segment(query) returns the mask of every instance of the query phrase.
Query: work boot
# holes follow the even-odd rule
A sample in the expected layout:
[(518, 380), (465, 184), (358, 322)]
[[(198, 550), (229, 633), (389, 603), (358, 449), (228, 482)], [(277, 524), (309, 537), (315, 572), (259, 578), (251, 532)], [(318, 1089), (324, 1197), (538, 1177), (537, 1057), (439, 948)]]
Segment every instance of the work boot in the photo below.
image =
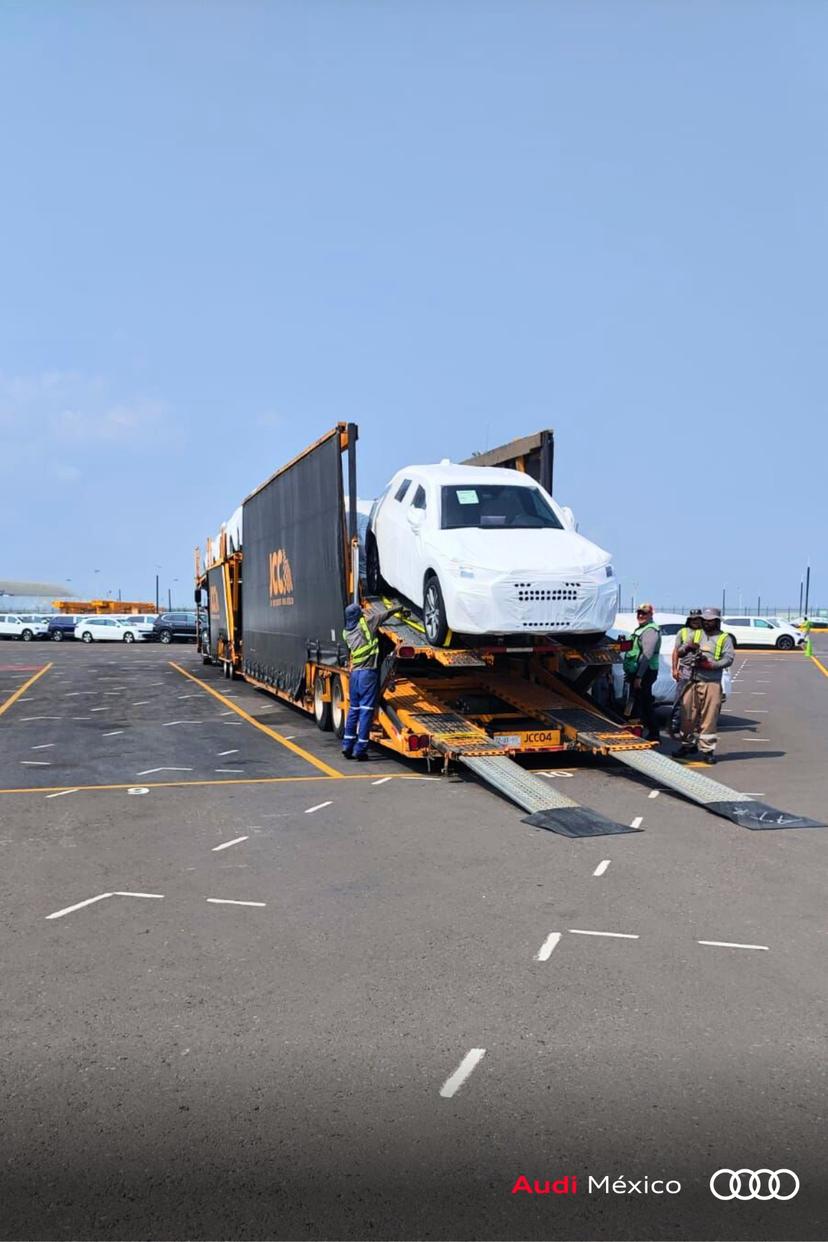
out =
[(703, 762), (709, 765), (715, 765), (717, 761), (715, 754), (711, 752), (706, 753), (702, 756)]
[(682, 744), (677, 750), (673, 752), (673, 758), (682, 758), (687, 757), (697, 752), (697, 747), (685, 744)]
[(369, 757), (366, 751), (362, 751), (364, 752), (357, 753), (353, 755), (353, 759), (358, 762), (363, 762), (367, 761)]
[(354, 758), (353, 753), (349, 750), (345, 750), (341, 751), (343, 759), (350, 760)]

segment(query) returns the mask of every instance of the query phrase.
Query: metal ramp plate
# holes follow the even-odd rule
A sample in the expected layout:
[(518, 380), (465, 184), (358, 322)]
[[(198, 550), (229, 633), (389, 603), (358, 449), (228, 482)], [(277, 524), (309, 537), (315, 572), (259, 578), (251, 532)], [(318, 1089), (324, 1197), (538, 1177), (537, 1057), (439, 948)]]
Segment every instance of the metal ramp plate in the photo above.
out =
[(653, 751), (619, 751), (612, 754), (615, 759), (661, 785), (672, 789), (710, 811), (742, 826), (756, 830), (791, 828), (826, 827), (825, 823), (778, 810), (768, 805), (743, 796), (737, 791)]
[(477, 757), (465, 753), (457, 759), (476, 776), (528, 812), (522, 822), (571, 838), (628, 833), (642, 831), (615, 822), (597, 812), (581, 806), (565, 795), (551, 788), (537, 776), (524, 770), (507, 756)]

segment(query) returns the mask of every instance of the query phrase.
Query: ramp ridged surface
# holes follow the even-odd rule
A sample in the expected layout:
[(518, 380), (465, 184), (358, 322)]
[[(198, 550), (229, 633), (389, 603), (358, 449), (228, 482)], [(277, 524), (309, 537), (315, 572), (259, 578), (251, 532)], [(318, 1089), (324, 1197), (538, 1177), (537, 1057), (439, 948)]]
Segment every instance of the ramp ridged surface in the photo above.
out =
[(653, 752), (614, 752), (614, 758), (661, 785), (673, 789), (711, 812), (752, 830), (770, 830), (788, 828), (828, 827), (824, 822), (783, 811), (748, 797), (694, 770), (688, 769), (666, 757)]

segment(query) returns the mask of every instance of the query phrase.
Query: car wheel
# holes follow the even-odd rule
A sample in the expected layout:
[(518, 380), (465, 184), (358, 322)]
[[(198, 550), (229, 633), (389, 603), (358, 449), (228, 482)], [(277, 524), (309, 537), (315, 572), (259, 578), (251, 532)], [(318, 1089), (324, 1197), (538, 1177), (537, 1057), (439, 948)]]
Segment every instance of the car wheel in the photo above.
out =
[(159, 639), (162, 643), (166, 644), (170, 644), (172, 640), (172, 633), (168, 630), (161, 630), (159, 634)]
[(93, 638), (92, 634), (88, 631), (84, 631), (81, 637), (83, 642), (88, 644), (92, 642)]
[(63, 641), (63, 633), (59, 630), (55, 630), (51, 636), (52, 641), (58, 642)]
[(431, 646), (443, 646), (448, 633), (448, 626), (444, 601), (442, 592), (437, 576), (432, 574), (426, 580), (424, 590), (423, 616), (426, 635)]
[(313, 710), (314, 718), (319, 729), (324, 732), (330, 731), (332, 727), (331, 718), (331, 702), (324, 699), (324, 678), (319, 674), (315, 677), (313, 692)]
[(135, 640), (134, 636), (132, 632), (127, 631), (124, 635), (123, 642), (128, 643), (133, 643)]
[(24, 629), (21, 634), (21, 638), (24, 642), (28, 642), (32, 641), (34, 636), (33, 632), (29, 629)]
[(387, 585), (381, 574), (378, 546), (375, 538), (372, 534), (369, 538), (366, 553), (366, 566), (367, 588), (369, 595), (381, 595), (386, 593)]
[(785, 650), (791, 650), (795, 647), (795, 642), (792, 636), (783, 634), (776, 641), (775, 645), (778, 649)]
[(336, 737), (341, 739), (344, 735), (347, 712), (345, 702), (345, 694), (341, 678), (334, 675), (331, 679), (331, 726)]

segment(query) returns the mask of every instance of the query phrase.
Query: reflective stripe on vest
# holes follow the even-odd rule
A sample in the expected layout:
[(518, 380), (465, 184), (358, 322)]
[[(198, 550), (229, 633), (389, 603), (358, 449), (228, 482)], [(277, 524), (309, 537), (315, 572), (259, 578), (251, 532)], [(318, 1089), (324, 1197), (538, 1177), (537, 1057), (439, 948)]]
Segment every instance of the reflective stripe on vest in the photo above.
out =
[[(721, 632), (717, 637), (714, 649), (713, 658), (717, 660), (721, 659), (724, 646), (728, 636), (726, 632)], [(693, 641), (698, 644), (701, 644), (704, 634), (704, 630), (698, 630), (693, 632)]]
[[(378, 639), (372, 635), (371, 631), (364, 617), (360, 617), (358, 624), (359, 629), (366, 641), (362, 646), (351, 650), (351, 662), (372, 656), (378, 651), (379, 645)], [(342, 635), (347, 643), (348, 631), (343, 628)]]

